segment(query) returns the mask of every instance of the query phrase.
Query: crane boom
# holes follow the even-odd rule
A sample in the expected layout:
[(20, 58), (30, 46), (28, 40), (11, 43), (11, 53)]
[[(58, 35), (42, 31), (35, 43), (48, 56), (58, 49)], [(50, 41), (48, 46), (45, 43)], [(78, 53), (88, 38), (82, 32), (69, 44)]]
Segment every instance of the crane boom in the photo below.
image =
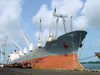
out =
[(22, 34), (29, 48), (30, 44), (30, 42), (27, 38), (27, 36), (23, 33), (25, 32), (21, 31)]
[[(62, 18), (64, 27), (65, 33), (67, 32), (66, 27), (66, 23), (65, 25), (66, 21), (65, 18), (67, 18), (67, 15), (58, 14), (54, 14), (52, 15), (58, 18), (56, 19)], [(58, 21), (57, 20), (57, 22), (58, 22)]]
[(13, 43), (21, 50), (22, 50), (21, 46), (14, 40), (13, 39)]
[(21, 32), (29, 48), (29, 50), (33, 50), (33, 43), (29, 41), (27, 37), (22, 30)]

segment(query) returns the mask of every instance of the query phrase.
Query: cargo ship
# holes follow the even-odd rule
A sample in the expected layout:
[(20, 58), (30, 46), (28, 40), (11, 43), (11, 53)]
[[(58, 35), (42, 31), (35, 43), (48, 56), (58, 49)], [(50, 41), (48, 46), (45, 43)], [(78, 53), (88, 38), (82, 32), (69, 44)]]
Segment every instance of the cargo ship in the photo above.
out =
[(100, 52), (96, 52), (95, 54), (100, 60)]
[[(39, 68), (56, 68), (71, 69), (76, 69), (74, 68), (80, 69), (84, 69), (84, 68), (80, 63), (78, 60), (77, 54), (78, 48), (81, 48), (82, 46), (82, 42), (84, 39), (87, 33), (86, 31), (82, 30), (77, 30), (75, 31), (71, 30), (70, 32), (66, 32), (65, 18), (67, 17), (67, 16), (60, 14), (56, 14), (56, 9), (53, 14), (54, 18), (55, 16), (57, 20), (56, 19), (56, 24), (58, 25), (59, 18), (60, 18), (64, 21), (63, 22), (65, 33), (58, 37), (52, 38), (53, 35), (49, 34), (49, 37), (45, 45), (46, 46), (42, 46), (41, 41), (41, 19), (40, 22), (40, 36), (38, 42), (38, 48), (35, 49), (30, 51), (29, 52), (24, 54), (25, 55), (20, 55), (20, 52), (18, 56), (16, 53), (17, 52), (10, 54), (13, 55), (15, 57), (19, 56), (18, 57), (18, 58), (13, 59), (10, 55), (9, 58), (7, 65), (11, 67), (15, 67), (15, 65), (22, 67), (26, 67)], [(56, 31), (55, 29), (55, 34), (57, 37), (57, 30)], [(71, 18), (71, 25), (72, 23), (72, 16)], [(58, 28), (57, 27), (56, 25), (56, 29)], [(71, 28), (72, 30), (72, 27)]]

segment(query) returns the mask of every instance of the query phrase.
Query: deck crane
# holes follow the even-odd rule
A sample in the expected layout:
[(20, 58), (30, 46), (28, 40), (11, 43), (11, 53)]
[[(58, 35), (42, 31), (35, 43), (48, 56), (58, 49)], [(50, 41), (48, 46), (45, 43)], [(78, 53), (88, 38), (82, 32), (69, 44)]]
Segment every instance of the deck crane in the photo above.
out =
[(5, 55), (7, 43), (8, 36), (7, 38), (7, 35), (2, 45), (1, 55), (2, 53), (3, 55), (2, 59), (3, 61), (3, 65), (5, 62)]
[[(64, 28), (65, 33), (67, 33), (66, 25), (66, 21), (65, 18), (69, 17), (66, 15), (60, 14), (56, 14), (56, 7), (54, 10), (53, 17), (56, 18), (56, 27), (55, 25), (56, 29), (54, 34), (54, 29), (53, 27), (53, 31), (54, 35), (51, 34), (52, 24), (51, 25), (49, 35), (48, 42), (54, 40), (52, 39), (56, 39), (58, 34), (58, 27), (59, 23), (57, 22), (59, 22), (59, 18), (61, 18), (63, 22)], [(54, 27), (54, 25), (52, 26)]]
[(14, 40), (13, 39), (13, 43), (18, 47), (20, 51), (19, 50), (19, 55), (22, 56), (24, 52), (25, 55), (26, 53), (28, 52), (24, 50), (26, 49), (23, 50), (19, 44)]
[(23, 51), (24, 55), (28, 54), (27, 53), (27, 48), (25, 47)]
[(13, 43), (21, 50), (22, 50), (21, 46), (14, 40), (13, 39)]
[(65, 22), (66, 23), (65, 17), (66, 19), (67, 17), (67, 15), (60, 14), (56, 14), (55, 11), (56, 13), (56, 8), (54, 13), (53, 16), (56, 17), (57, 17), (56, 23), (56, 27), (55, 38), (57, 37), (58, 31), (58, 24), (59, 18), (62, 18), (64, 27), (65, 33), (67, 33), (66, 26)]
[(27, 37), (22, 30), (21, 32), (28, 46), (30, 51), (34, 50), (33, 43), (29, 41)]
[[(59, 18), (62, 18), (64, 27), (65, 33), (67, 33), (66, 26), (66, 22), (65, 18), (67, 18), (67, 15), (58, 14), (54, 13), (53, 16), (57, 17), (56, 25), (57, 23), (58, 25)], [(57, 29), (56, 32), (57, 34)]]
[[(53, 21), (54, 17), (54, 16), (52, 18), (52, 20), (49, 33), (47, 42), (49, 42), (53, 40), (54, 40), (53, 38), (54, 28), (54, 24), (53, 26), (54, 19)], [(55, 7), (53, 14), (54, 15), (56, 12), (56, 8)], [(53, 30), (52, 31), (52, 29), (53, 29)]]

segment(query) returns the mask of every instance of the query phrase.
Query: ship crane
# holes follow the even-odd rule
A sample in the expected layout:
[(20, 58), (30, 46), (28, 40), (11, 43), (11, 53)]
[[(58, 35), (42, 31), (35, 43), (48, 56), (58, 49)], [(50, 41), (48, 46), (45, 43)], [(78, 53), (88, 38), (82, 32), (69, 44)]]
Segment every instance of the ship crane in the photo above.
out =
[[(65, 18), (69, 17), (66, 15), (60, 14), (56, 14), (56, 8), (54, 9), (53, 18), (55, 18), (56, 17), (57, 18), (56, 21), (56, 26), (54, 26), (55, 24), (52, 26), (52, 24), (51, 25), (49, 34), (47, 42), (49, 42), (56, 39), (58, 34), (58, 28), (59, 24), (58, 21), (59, 23), (59, 18), (62, 18), (63, 22), (64, 28), (65, 33), (67, 33), (66, 26), (66, 22)], [(56, 30), (54, 32), (54, 28), (56, 27)], [(51, 33), (52, 28), (53, 26), (53, 31)], [(53, 20), (52, 18), (52, 22), (53, 22)]]
[(20, 49), (19, 54), (21, 56), (24, 54), (22, 53), (26, 54), (27, 52), (26, 48), (25, 46), (24, 51), (19, 44), (15, 41), (13, 39), (13, 43)]
[(34, 50), (33, 43), (29, 41), (27, 37), (22, 30), (21, 32), (28, 46), (30, 51)]
[[(54, 30), (54, 25), (52, 23), (54, 22), (53, 18), (55, 17), (53, 16), (52, 19), (50, 29), (47, 42), (51, 42), (53, 39), (54, 41), (53, 36)], [(56, 12), (56, 8), (55, 7), (53, 14), (54, 15)], [(53, 29), (53, 32), (52, 30)], [(53, 27), (53, 28), (52, 28), (52, 27)]]
[(13, 43), (21, 50), (22, 50), (21, 46), (15, 41), (13, 39)]
[(27, 48), (25, 47), (23, 51), (24, 55), (28, 54), (27, 53)]
[[(67, 33), (66, 26), (66, 22), (65, 18), (67, 18), (67, 15), (57, 14), (53, 14), (53, 16), (57, 17), (56, 25), (57, 23), (58, 25), (59, 18), (62, 18), (64, 27), (65, 33)], [(57, 33), (57, 32), (56, 31), (56, 33)]]

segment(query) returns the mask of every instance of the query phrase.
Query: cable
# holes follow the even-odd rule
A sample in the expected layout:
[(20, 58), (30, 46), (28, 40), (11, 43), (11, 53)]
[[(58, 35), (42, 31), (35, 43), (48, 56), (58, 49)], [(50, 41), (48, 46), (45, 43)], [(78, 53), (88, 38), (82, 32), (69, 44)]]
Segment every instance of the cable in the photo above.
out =
[(92, 55), (94, 56), (91, 56), (79, 59), (80, 60), (84, 60), (89, 58), (96, 57), (96, 55)]

